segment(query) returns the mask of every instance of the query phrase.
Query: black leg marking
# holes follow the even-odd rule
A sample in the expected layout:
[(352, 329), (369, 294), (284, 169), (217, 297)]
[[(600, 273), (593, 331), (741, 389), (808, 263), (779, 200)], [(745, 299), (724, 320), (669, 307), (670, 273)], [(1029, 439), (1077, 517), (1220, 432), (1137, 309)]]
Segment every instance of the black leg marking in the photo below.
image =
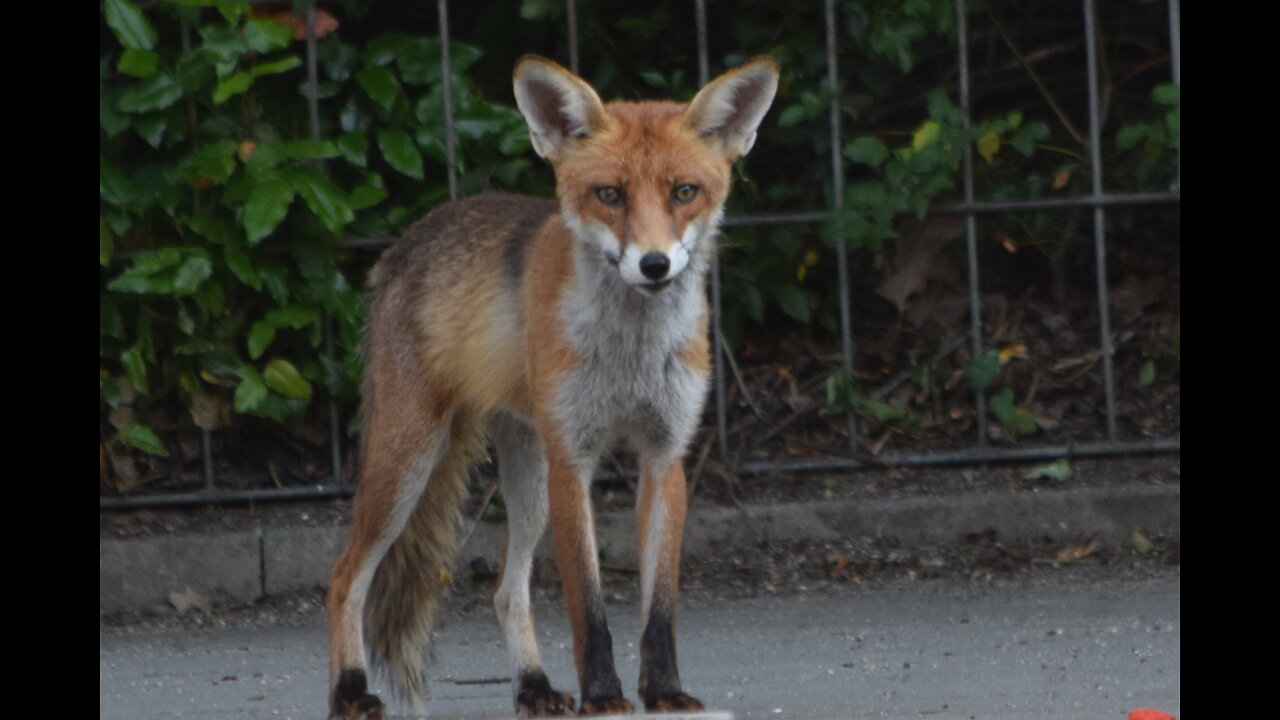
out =
[(552, 688), (544, 672), (539, 669), (520, 672), (519, 685), (516, 697), (516, 710), (518, 714), (536, 717), (572, 715), (575, 708), (573, 697), (569, 694), (557, 691)]
[(702, 703), (683, 692), (678, 672), (671, 608), (655, 605), (651, 609), (641, 643), (640, 695), (647, 711), (652, 712), (679, 710), (699, 710), (703, 708)]
[(345, 720), (349, 718), (353, 720), (383, 720), (383, 705), (376, 696), (368, 694), (367, 677), (363, 669), (347, 669), (342, 671), (334, 688), (331, 704), (331, 718)]
[(621, 684), (615, 669), (611, 635), (608, 629), (604, 612), (598, 604), (589, 604), (582, 684), (582, 714), (629, 713), (634, 709), (631, 703), (623, 698)]
[(593, 699), (618, 697), (622, 696), (621, 685), (615, 669), (611, 637), (604, 612), (596, 606), (588, 612), (587, 633), (584, 656), (584, 665), (583, 692), (584, 700)]

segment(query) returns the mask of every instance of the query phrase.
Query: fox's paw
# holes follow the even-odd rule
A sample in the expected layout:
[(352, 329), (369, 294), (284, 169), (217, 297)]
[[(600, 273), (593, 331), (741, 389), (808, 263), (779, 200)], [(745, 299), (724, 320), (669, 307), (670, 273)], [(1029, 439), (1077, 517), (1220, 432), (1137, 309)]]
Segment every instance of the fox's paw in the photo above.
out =
[(330, 716), (328, 720), (384, 720), (384, 706), (378, 697), (367, 692), (367, 680), (364, 671), (359, 669), (343, 670), (333, 691)]
[(588, 700), (584, 700), (579, 715), (634, 714), (634, 707), (632, 703), (621, 697), (615, 698), (600, 698)]
[(364, 694), (358, 698), (348, 701), (337, 701), (329, 720), (384, 720), (384, 707), (379, 698), (370, 694)]
[(645, 702), (646, 712), (657, 713), (687, 711), (699, 711), (704, 709), (703, 703), (697, 699), (683, 692), (677, 692), (672, 694), (654, 699), (655, 700)]
[(554, 690), (544, 674), (541, 671), (522, 673), (519, 690), (515, 700), (517, 714), (521, 717), (559, 717), (572, 715), (575, 708), (575, 702), (571, 694)]

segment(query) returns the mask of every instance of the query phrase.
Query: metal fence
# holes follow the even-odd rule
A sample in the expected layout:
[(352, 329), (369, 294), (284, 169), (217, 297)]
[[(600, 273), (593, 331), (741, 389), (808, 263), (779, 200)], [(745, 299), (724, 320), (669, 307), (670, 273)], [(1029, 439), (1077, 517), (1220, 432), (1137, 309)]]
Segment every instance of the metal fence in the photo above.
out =
[[(932, 207), (931, 214), (964, 215), (968, 266), (969, 338), (974, 358), (982, 354), (984, 332), (980, 302), (976, 219), (978, 215), (1034, 210), (1092, 209), (1102, 383), (1105, 398), (1106, 440), (1100, 442), (1012, 447), (988, 447), (986, 397), (975, 391), (977, 435), (971, 448), (956, 451), (888, 454), (870, 458), (859, 452), (855, 414), (848, 413), (849, 456), (788, 461), (750, 462), (733, 465), (731, 471), (741, 476), (783, 472), (851, 471), (883, 467), (908, 467), (1030, 461), (1044, 459), (1120, 456), (1180, 452), (1180, 435), (1156, 439), (1121, 439), (1118, 429), (1113, 362), (1114, 349), (1108, 300), (1106, 209), (1114, 207), (1180, 203), (1180, 167), (1172, 190), (1165, 192), (1107, 193), (1103, 186), (1098, 50), (1095, 0), (1081, 0), (1086, 50), (1091, 194), (1076, 197), (994, 202), (975, 200), (972, 145), (965, 146), (962, 169), (963, 203)], [(210, 430), (203, 431), (204, 489), (197, 491), (99, 500), (102, 510), (226, 502), (323, 499), (348, 496), (355, 490), (350, 478), (343, 477), (342, 421), (334, 400), (329, 403), (332, 476), (328, 484), (305, 487), (227, 491), (215, 488)], [(827, 222), (840, 207), (845, 193), (838, 93), (833, 92), (829, 115), (832, 208), (828, 209), (736, 215), (725, 218), (725, 228), (755, 225)], [(711, 269), (711, 299), (713, 314), (714, 377), (713, 398), (717, 442), (722, 458), (728, 459), (725, 376), (726, 347), (721, 337), (721, 276), (718, 258)], [(436, 0), (441, 46), (447, 177), (450, 199), (458, 198), (457, 169), (451, 87), (448, 0)], [(842, 367), (848, 375), (853, 373), (854, 341), (850, 309), (850, 281), (845, 237), (836, 237)], [(966, 0), (955, 0), (960, 107), (969, 123), (971, 93)], [(307, 13), (306, 59), (311, 137), (319, 138), (314, 8)], [(836, 0), (823, 0), (828, 87), (838, 90)], [(699, 87), (709, 82), (706, 0), (694, 0)], [(1179, 0), (1168, 0), (1171, 82), (1180, 86)], [(576, 1), (566, 0), (569, 69), (580, 75)], [(348, 241), (350, 247), (380, 247), (391, 243), (393, 238), (368, 238)], [(333, 356), (331, 325), (326, 336), (326, 351)]]

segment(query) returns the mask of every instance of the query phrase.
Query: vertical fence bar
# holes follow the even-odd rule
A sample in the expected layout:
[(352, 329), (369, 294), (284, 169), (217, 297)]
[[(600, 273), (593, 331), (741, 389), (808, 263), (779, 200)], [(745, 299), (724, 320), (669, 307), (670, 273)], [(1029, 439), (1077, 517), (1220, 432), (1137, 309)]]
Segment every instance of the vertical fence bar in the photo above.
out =
[[(717, 252), (712, 254), (711, 265), (712, 339), (714, 369), (713, 373), (717, 444), (720, 457), (727, 461), (729, 456), (727, 429), (724, 354), (728, 352), (724, 342), (721, 322), (722, 314), (722, 294), (719, 256)], [(707, 45), (705, 0), (695, 0), (695, 16), (699, 87), (705, 86), (709, 80), (709, 54)]]
[[(1105, 213), (1103, 206), (1099, 203), (1094, 206), (1093, 214), (1097, 294), (1100, 327), (1104, 391), (1105, 395), (1108, 438), (1115, 442), (1118, 433), (1116, 415), (1113, 365), (1106, 258)], [(1092, 196), (1097, 201), (1103, 194), (1101, 148), (1101, 127), (1098, 73), (1097, 22), (1093, 0), (1083, 0), (1086, 40), (1086, 51), (1089, 110), (1089, 132)]]
[(566, 10), (568, 26), (569, 56), (569, 66), (572, 73), (580, 76), (578, 35), (576, 5), (576, 0), (566, 0)]
[[(1171, 74), (1173, 83), (1180, 87), (1180, 33), (1179, 0), (1169, 0), (1170, 46)], [(1180, 191), (1180, 141), (1177, 153), (1177, 174), (1175, 180), (1174, 191)]]
[[(206, 428), (201, 428), (201, 455), (204, 485), (205, 491), (212, 491), (214, 487), (214, 481), (212, 457), (212, 431)], [(189, 133), (192, 139), (193, 149), (199, 150), (200, 146), (199, 135), (196, 131), (197, 120), (195, 106), (193, 100), (188, 96), (187, 103), (187, 116), (189, 128)], [(182, 50), (185, 55), (191, 51), (190, 34), (190, 29), (185, 16), (180, 16), (180, 38)], [(193, 207), (198, 212), (201, 207), (201, 198), (199, 189), (192, 189), (192, 196)]]
[[(975, 362), (983, 353), (982, 315), (979, 288), (979, 271), (977, 245), (976, 218), (974, 213), (968, 211), (965, 215), (968, 293), (970, 312), (970, 334), (972, 355)], [(967, 5), (965, 0), (956, 0), (956, 12), (960, 101), (966, 129), (971, 125), (971, 87), (967, 35)], [(983, 388), (975, 388), (975, 417), (979, 446), (986, 446), (988, 436), (985, 394)], [(963, 190), (966, 207), (974, 204), (974, 185), (971, 143), (966, 142), (963, 151)]]
[(447, 7), (447, 0), (437, 0), (439, 31), (439, 37), (441, 44), (441, 64), (443, 108), (449, 196), (451, 201), (458, 200), (458, 191), (456, 167), (456, 154), (454, 130), (454, 117), (451, 81), (451, 59)]
[[(310, 135), (312, 140), (320, 140), (320, 131), (318, 101), (318, 65), (316, 47), (316, 15), (313, 1), (306, 14), (307, 93)], [(340, 423), (340, 415), (335, 398), (330, 394), (328, 401), (331, 470), (332, 484), (339, 487), (343, 484)], [(325, 352), (332, 365), (336, 365), (333, 334), (333, 316), (326, 312), (323, 317), (325, 341)]]
[[(836, 24), (834, 0), (825, 0), (825, 22), (828, 80), (832, 95), (829, 112), (832, 177), (832, 212), (837, 214), (843, 205), (844, 184), (840, 124), (840, 96), (837, 67)], [(843, 370), (847, 378), (853, 379), (853, 349), (850, 302), (850, 286), (846, 240), (841, 232), (835, 237), (837, 254)], [(851, 454), (856, 454), (858, 445), (856, 413), (851, 408), (848, 414), (848, 428)]]
[(314, 140), (318, 140), (320, 135), (318, 104), (318, 82), (316, 40), (315, 34), (316, 28), (316, 15), (313, 1), (306, 13), (306, 40), (307, 92), (310, 136)]

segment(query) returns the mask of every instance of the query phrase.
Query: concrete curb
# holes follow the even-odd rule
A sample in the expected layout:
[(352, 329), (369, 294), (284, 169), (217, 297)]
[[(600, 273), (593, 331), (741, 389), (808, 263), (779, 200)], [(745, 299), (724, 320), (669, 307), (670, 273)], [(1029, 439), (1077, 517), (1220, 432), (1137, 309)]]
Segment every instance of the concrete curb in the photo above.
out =
[[(684, 556), (690, 560), (763, 540), (827, 540), (845, 537), (892, 537), (907, 545), (955, 542), (971, 532), (993, 529), (1008, 541), (1036, 538), (1066, 539), (1095, 538), (1105, 542), (1127, 542), (1135, 528), (1176, 540), (1180, 535), (1180, 486), (1137, 486), (912, 498), (865, 503), (838, 501), (747, 507), (743, 510), (692, 507), (684, 541)], [(198, 593), (236, 603), (249, 603), (268, 596), (326, 585), (333, 564), (346, 540), (348, 528), (320, 527), (258, 530), (206, 535), (187, 534), (100, 541), (100, 612), (142, 609), (168, 603), (169, 592), (190, 587)], [(627, 566), (635, 563), (634, 512), (612, 512), (597, 516), (598, 543), (604, 563)], [(481, 523), (474, 529), (459, 559), (464, 563), (479, 556), (495, 563), (503, 549), (504, 527), (497, 523)], [(540, 546), (539, 553), (551, 557), (549, 535)]]

